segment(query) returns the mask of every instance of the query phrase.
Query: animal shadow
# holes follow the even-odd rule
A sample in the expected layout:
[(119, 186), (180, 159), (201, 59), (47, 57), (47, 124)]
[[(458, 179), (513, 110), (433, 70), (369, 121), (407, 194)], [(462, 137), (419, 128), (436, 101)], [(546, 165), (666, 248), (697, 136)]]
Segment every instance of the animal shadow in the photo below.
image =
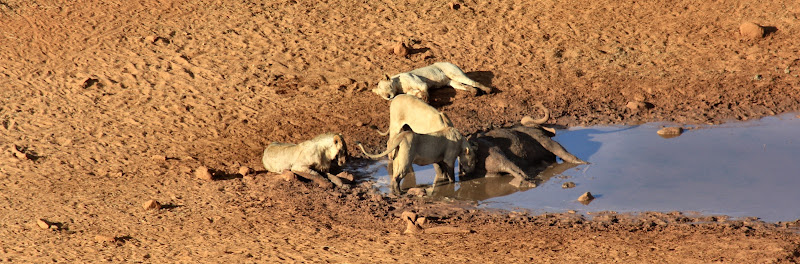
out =
[(209, 168), (209, 172), (214, 180), (228, 180), (242, 178), (244, 176), (238, 173), (228, 173), (224, 171), (220, 170), (214, 169)]
[(777, 27), (771, 26), (765, 26), (763, 27), (764, 31), (764, 37), (765, 37), (778, 31)]
[[(468, 92), (457, 90), (447, 85), (446, 89), (432, 89), (429, 93), (429, 105), (436, 107), (440, 107), (450, 105), (452, 104), (454, 99), (460, 97), (471, 97)], [(465, 73), (470, 79), (489, 87), (493, 87), (492, 80), (495, 75), (489, 71), (477, 71), (473, 72)], [(484, 95), (484, 91), (478, 90), (478, 96)], [(492, 88), (492, 94), (499, 91), (496, 89)]]
[(475, 72), (471, 72), (465, 73), (469, 78), (475, 81), (484, 85), (492, 88), (492, 93), (498, 92), (498, 90), (494, 88), (492, 87), (494, 87), (492, 82), (495, 76), (493, 72), (487, 71), (473, 71)]

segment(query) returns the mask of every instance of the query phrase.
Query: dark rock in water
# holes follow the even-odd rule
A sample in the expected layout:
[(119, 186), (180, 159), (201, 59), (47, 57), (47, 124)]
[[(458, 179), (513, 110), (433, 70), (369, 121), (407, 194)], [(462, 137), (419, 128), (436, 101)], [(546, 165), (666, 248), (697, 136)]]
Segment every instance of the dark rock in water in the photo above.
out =
[(585, 205), (588, 205), (594, 198), (594, 197), (590, 192), (586, 192), (578, 198), (578, 201)]
[(562, 188), (565, 189), (573, 188), (577, 185), (575, 183), (570, 181), (571, 182), (566, 182), (562, 184)]
[(676, 137), (682, 134), (683, 130), (681, 127), (665, 127), (657, 131), (657, 134), (661, 136), (661, 137), (668, 138)]

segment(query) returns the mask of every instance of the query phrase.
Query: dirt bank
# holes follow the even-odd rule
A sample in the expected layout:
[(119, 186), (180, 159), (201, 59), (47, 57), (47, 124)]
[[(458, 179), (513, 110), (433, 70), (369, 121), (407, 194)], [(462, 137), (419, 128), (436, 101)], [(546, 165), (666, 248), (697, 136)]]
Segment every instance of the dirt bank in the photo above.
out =
[[(719, 218), (691, 218), (678, 213), (650, 213), (638, 218), (609, 214), (591, 219), (577, 214), (531, 216), (522, 214), (475, 211), (467, 205), (380, 196), (364, 185), (348, 191), (320, 189), (311, 183), (282, 181), (272, 174), (237, 175), (240, 166), (261, 170), (260, 153), (270, 141), (298, 142), (328, 131), (343, 133), (348, 142), (359, 140), (375, 151), (385, 143), (370, 126), (386, 129), (388, 102), (369, 92), (384, 73), (394, 74), (439, 61), (450, 61), (462, 67), (471, 78), (495, 88), (494, 94), (472, 97), (446, 88), (434, 94), (434, 105), (448, 114), (464, 133), (512, 123), (534, 112), (537, 101), (554, 111), (553, 124), (565, 126), (656, 121), (687, 123), (716, 123), (800, 110), (799, 3), (784, 1), (744, 2), (740, 1), (647, 3), (636, 1), (407, 1), (403, 2), (347, 1), (4, 1), (0, 2), (0, 262), (91, 262), (95, 261), (194, 262), (540, 262), (551, 263), (592, 262), (749, 263), (794, 262), (800, 255), (796, 222), (777, 224)], [(400, 213), (410, 209), (429, 219), (426, 227), (453, 227), (468, 233), (404, 235)], [(748, 20), (762, 26), (766, 35), (752, 39), (739, 34), (740, 25)], [(215, 181), (196, 180), (192, 170), (202, 165), (226, 175)], [(400, 41), (412, 48), (407, 56), (396, 56), (391, 50)], [(146, 210), (141, 205), (152, 198), (164, 205), (160, 210)], [(631, 101), (646, 103), (636, 110), (627, 107)]]

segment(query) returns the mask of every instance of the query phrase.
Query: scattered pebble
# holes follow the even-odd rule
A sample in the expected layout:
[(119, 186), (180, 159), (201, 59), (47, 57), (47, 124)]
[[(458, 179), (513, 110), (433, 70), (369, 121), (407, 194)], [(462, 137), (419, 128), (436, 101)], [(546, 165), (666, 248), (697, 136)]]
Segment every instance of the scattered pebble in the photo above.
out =
[(748, 39), (758, 39), (763, 37), (765, 33), (764, 28), (759, 25), (756, 24), (751, 22), (745, 22), (741, 24), (739, 28), (741, 36), (742, 36)]
[(578, 198), (578, 201), (582, 203), (587, 204), (593, 200), (594, 198), (594, 196), (589, 192), (587, 192), (583, 194)]
[(563, 183), (561, 187), (564, 189), (574, 188), (577, 185), (573, 182), (570, 181), (568, 182)]
[(627, 108), (633, 111), (637, 111), (642, 110), (646, 108), (646, 104), (644, 102), (638, 101), (631, 101), (626, 104), (626, 106)]
[(417, 217), (417, 213), (406, 211), (401, 214), (401, 218), (406, 222), (406, 228), (404, 232), (406, 234), (413, 233), (420, 233), (424, 231), (422, 227), (426, 220), (424, 217)]
[(397, 42), (393, 48), (393, 50), (394, 54), (401, 57), (406, 57), (409, 53), (409, 48), (403, 43), (401, 42)]
[(250, 172), (250, 168), (246, 166), (241, 166), (238, 171), (240, 175), (245, 176), (247, 176)]
[(192, 169), (186, 166), (182, 165), (180, 165), (178, 169), (181, 173), (191, 173), (192, 171)]
[(339, 173), (335, 176), (337, 177), (348, 180), (348, 181), (352, 182), (355, 180), (355, 176), (352, 174), (344, 171)]
[(669, 138), (676, 137), (682, 134), (683, 130), (682, 127), (665, 127), (657, 131), (657, 134), (665, 138)]
[(165, 161), (166, 159), (166, 157), (162, 155), (153, 155), (151, 158), (156, 161)]
[(426, 192), (425, 189), (421, 188), (411, 188), (407, 190), (407, 194), (413, 196), (420, 197), (425, 196)]
[(38, 219), (36, 222), (39, 227), (43, 229), (50, 229), (50, 223), (47, 221), (43, 219)]
[(208, 170), (208, 168), (204, 166), (199, 166), (195, 171), (195, 176), (200, 179), (205, 180), (213, 180), (213, 176), (211, 174)]
[(156, 210), (161, 209), (162, 205), (157, 201), (152, 199), (143, 203), (143, 205), (142, 205), (145, 210)]
[(96, 241), (99, 242), (114, 242), (116, 241), (116, 237), (103, 235), (96, 235), (95, 238)]
[(297, 179), (297, 175), (291, 171), (287, 170), (284, 170), (280, 176), (280, 177), (286, 181), (296, 181)]

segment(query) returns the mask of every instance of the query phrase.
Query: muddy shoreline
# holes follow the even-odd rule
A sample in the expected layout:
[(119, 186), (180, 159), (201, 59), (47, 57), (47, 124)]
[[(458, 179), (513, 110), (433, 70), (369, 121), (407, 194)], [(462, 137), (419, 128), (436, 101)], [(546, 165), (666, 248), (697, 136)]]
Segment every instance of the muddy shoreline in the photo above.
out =
[[(269, 141), (298, 142), (326, 132), (342, 132), (347, 142), (362, 141), (370, 152), (386, 146), (373, 127), (386, 130), (388, 102), (369, 92), (384, 73), (394, 74), (445, 60), (460, 66), (473, 79), (495, 89), (493, 94), (474, 97), (447, 88), (436, 91), (433, 102), (464, 134), (510, 125), (535, 112), (538, 101), (553, 111), (552, 125), (635, 124), (652, 121), (700, 124), (751, 119), (800, 110), (800, 44), (796, 42), (800, 4), (777, 1), (760, 2), (758, 7), (742, 2), (637, 2), (459, 1), (455, 2), (249, 1), (4, 1), (0, 4), (0, 260), (12, 262), (263, 262), (447, 262), (560, 263), (587, 260), (600, 263), (625, 262), (709, 263), (796, 262), (800, 254), (796, 222), (773, 224), (747, 220), (693, 218), (681, 215), (645, 213), (643, 217), (595, 216), (591, 221), (576, 215), (498, 213), (405, 197), (384, 197), (365, 185), (348, 191), (320, 189), (312, 183), (284, 181), (274, 174), (238, 175), (239, 167), (261, 170), (260, 156)], [(403, 235), (405, 225), (399, 217), (405, 211), (413, 211), (429, 220), (423, 227), (452, 227), (469, 233)], [(738, 32), (745, 20), (773, 29), (754, 40)], [(193, 171), (201, 166), (225, 176), (213, 181), (197, 179)], [(402, 57), (392, 51), (399, 41), (412, 49)], [(162, 204), (160, 210), (142, 207), (150, 199)]]

